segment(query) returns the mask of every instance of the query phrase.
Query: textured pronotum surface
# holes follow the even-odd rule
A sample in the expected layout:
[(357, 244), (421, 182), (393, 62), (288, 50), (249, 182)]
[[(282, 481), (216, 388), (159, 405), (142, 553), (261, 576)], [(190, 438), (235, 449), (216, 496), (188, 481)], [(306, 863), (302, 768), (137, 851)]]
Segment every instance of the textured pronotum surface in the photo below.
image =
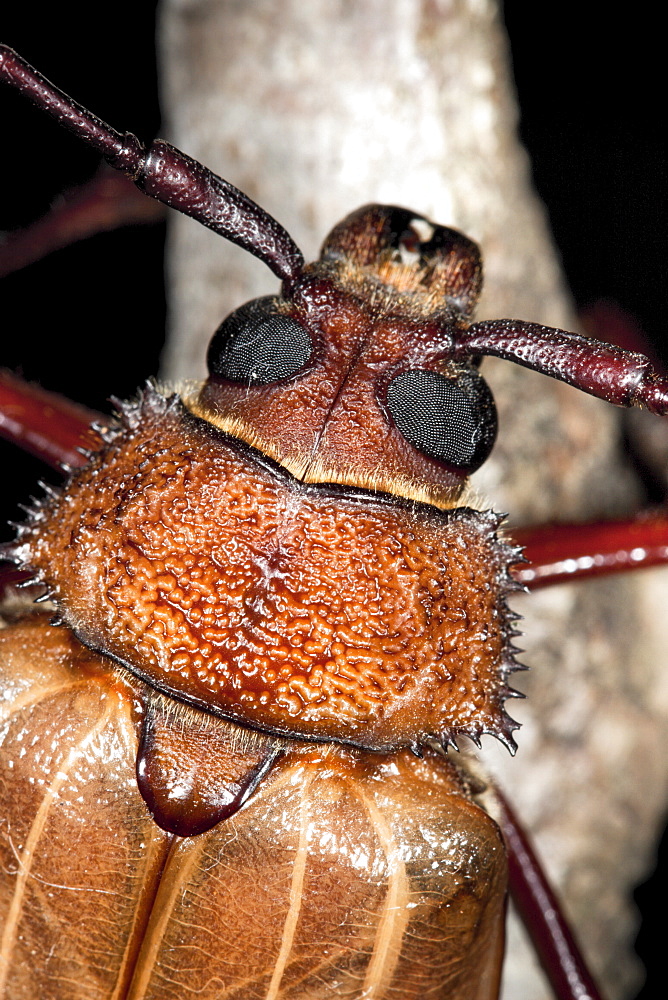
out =
[(504, 710), (511, 629), (505, 602), (512, 549), (496, 539), (497, 516), (466, 509), (440, 511), (379, 496), (305, 486), (256, 457), (183, 409), (150, 392), (139, 406), (126, 410), (124, 430), (69, 486), (63, 497), (38, 514), (22, 536), (16, 551), (54, 591), (64, 619), (87, 644), (113, 656), (162, 689), (251, 725), (312, 738), (333, 738), (374, 748), (407, 746), (427, 737), (492, 732), (508, 739), (513, 727)]

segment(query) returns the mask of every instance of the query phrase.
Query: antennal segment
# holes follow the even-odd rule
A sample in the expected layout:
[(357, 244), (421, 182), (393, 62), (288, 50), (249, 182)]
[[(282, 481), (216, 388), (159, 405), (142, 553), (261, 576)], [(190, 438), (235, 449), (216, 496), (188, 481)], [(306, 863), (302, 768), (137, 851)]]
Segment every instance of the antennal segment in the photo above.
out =
[(111, 166), (126, 173), (144, 193), (191, 217), (262, 260), (280, 278), (290, 286), (301, 272), (304, 262), (303, 256), (291, 237), (277, 221), (238, 189), (165, 141), (157, 140), (147, 149), (132, 133), (119, 133), (54, 86), (11, 48), (0, 44), (0, 78), (17, 89), (37, 106), (52, 116), (63, 126), (100, 152)]
[(644, 355), (630, 352), (571, 332), (513, 319), (500, 319), (480, 322), (457, 334), (453, 352), (455, 359), (475, 355), (484, 355), (500, 357), (567, 383), (583, 391), (617, 405), (643, 407), (658, 415), (668, 415), (668, 379), (660, 375)]

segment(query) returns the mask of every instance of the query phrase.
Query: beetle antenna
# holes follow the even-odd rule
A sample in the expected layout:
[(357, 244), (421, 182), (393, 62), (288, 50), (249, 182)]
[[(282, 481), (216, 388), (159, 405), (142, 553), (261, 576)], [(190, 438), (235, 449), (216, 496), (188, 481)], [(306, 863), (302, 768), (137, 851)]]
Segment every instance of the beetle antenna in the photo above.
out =
[(260, 259), (290, 287), (301, 272), (304, 264), (303, 255), (285, 229), (271, 216), (238, 189), (165, 141), (157, 140), (147, 148), (132, 133), (119, 133), (54, 86), (11, 48), (0, 44), (0, 78), (17, 89), (37, 106), (102, 154), (111, 166), (126, 173), (142, 192), (193, 218)]
[(513, 319), (502, 319), (479, 322), (456, 334), (453, 356), (459, 358), (475, 355), (488, 355), (500, 357), (567, 383), (585, 392), (620, 406), (641, 406), (658, 415), (668, 415), (668, 379), (660, 375), (644, 355), (627, 351), (571, 332)]

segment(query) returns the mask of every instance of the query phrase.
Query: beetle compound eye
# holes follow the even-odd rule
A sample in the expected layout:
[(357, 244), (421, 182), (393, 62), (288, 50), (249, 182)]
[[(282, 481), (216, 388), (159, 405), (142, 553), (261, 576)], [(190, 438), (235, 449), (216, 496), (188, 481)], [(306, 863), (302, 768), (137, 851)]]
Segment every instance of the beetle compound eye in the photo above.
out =
[(276, 311), (276, 298), (267, 297), (249, 302), (230, 315), (221, 325), (212, 339), (207, 356), (208, 369), (211, 375), (232, 381), (255, 385), (266, 384), (293, 376), (305, 366), (312, 353), (312, 342), (307, 330), (293, 318)]
[(452, 377), (428, 370), (407, 370), (396, 376), (387, 387), (386, 405), (395, 424), (407, 440), (422, 452), (456, 468), (472, 471), (480, 466), (489, 455), (496, 436), (497, 418), (494, 400), (486, 383), (474, 370), (461, 368)]

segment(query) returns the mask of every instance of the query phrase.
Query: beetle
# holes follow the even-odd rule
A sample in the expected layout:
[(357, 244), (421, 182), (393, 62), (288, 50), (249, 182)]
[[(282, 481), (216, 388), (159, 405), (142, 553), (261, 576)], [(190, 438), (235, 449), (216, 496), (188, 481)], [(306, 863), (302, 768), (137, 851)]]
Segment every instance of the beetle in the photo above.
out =
[[(422, 221), (416, 219), (416, 221), (415, 223), (417, 227), (419, 221), (421, 226), (422, 223), (424, 223), (424, 225), (428, 225), (428, 223), (426, 223), (426, 220), (420, 220)], [(399, 418), (396, 417), (396, 413), (395, 416), (395, 423), (397, 423), (399, 422)], [(396, 222), (395, 224), (393, 221), (392, 226), (396, 226)], [(377, 223), (374, 223), (374, 225), (377, 225)], [(394, 232), (394, 229), (392, 229), (392, 232)], [(229, 375), (229, 371), (227, 374)], [(475, 734), (476, 733), (472, 734), (475, 735)], [(368, 223), (368, 218), (367, 221)], [(441, 458), (443, 457), (442, 455)], [(404, 221), (406, 221), (405, 219)], [(410, 221), (409, 219), (408, 221)], [(233, 378), (232, 380), (234, 380)], [(390, 405), (389, 403), (388, 405)]]

